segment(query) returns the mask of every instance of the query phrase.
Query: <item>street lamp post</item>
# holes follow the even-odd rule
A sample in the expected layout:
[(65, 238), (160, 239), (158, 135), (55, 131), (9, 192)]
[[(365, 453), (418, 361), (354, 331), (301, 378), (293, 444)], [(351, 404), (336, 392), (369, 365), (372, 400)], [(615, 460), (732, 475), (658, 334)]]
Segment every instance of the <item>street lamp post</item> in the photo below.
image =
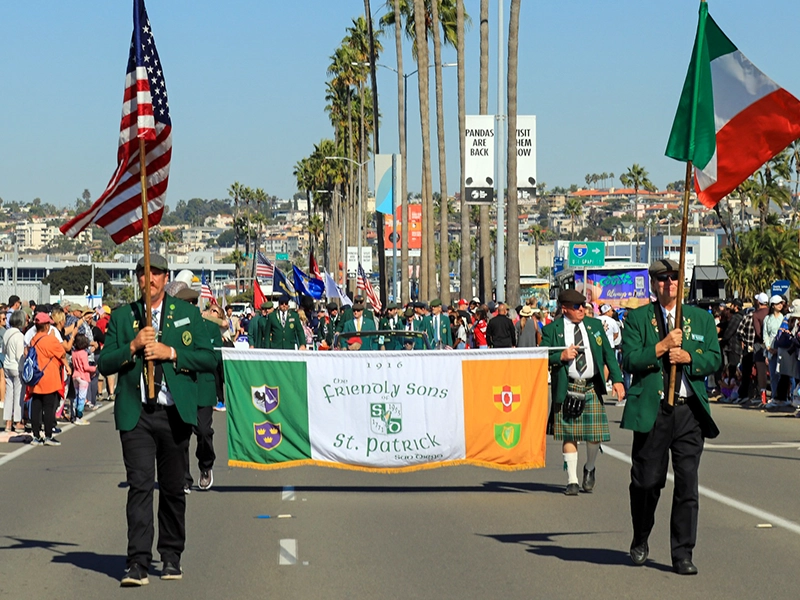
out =
[[(363, 196), (362, 179), (362, 168), (369, 163), (369, 160), (360, 163), (348, 157), (330, 156), (325, 156), (325, 160), (344, 160), (352, 163), (358, 167), (358, 185), (359, 189), (358, 202), (358, 216), (357, 237), (358, 257), (357, 261), (360, 265), (361, 258), (362, 238), (362, 200)], [(345, 237), (345, 249), (347, 243)], [(346, 260), (346, 253), (345, 255), (345, 262)], [(345, 270), (346, 268), (346, 261), (345, 263)]]
[[(407, 97), (408, 79), (419, 72), (419, 68), (407, 73), (402, 73), (403, 81), (403, 134), (402, 138), (405, 146), (407, 143), (407, 127), (408, 105)], [(401, 194), (407, 194), (407, 156), (406, 148), (401, 146), (400, 150), (402, 165), (402, 187)], [(408, 218), (406, 214), (406, 221), (401, 223), (401, 228), (406, 241), (401, 248), (401, 252), (408, 256)], [(376, 67), (381, 67), (389, 70), (399, 75), (399, 73), (397, 69), (388, 65), (376, 63)], [(441, 63), (443, 68), (459, 66), (457, 62), (450, 63)], [(352, 62), (353, 66), (369, 66), (370, 62)], [(402, 281), (405, 275), (401, 273), (401, 285), (400, 296), (402, 299)], [(393, 276), (393, 280), (396, 281), (396, 267)], [(435, 67), (435, 64), (430, 64), (429, 68)], [(396, 225), (394, 230), (396, 233)]]

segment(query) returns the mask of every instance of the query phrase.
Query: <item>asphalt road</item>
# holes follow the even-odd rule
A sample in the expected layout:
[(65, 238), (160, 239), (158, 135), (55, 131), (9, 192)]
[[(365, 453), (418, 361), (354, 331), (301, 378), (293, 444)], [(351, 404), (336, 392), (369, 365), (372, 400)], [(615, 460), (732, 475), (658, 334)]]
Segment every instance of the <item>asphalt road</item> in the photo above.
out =
[(181, 598), (328, 598), (335, 599), (414, 598), (424, 599), (521, 598), (740, 598), (795, 597), (800, 543), (799, 469), (800, 419), (716, 405), (714, 413), (723, 435), (707, 445), (702, 462), (699, 538), (694, 559), (701, 573), (691, 578), (671, 573), (668, 533), (671, 484), (663, 494), (651, 543), (651, 560), (643, 567), (633, 567), (627, 554), (631, 537), (627, 495), (630, 434), (617, 428), (622, 409), (608, 405), (613, 440), (599, 460), (596, 492), (565, 498), (559, 444), (549, 442), (547, 468), (511, 473), (471, 467), (438, 469), (400, 475), (382, 475), (321, 468), (294, 468), (268, 472), (226, 467), (225, 414), (216, 413), (218, 465), (212, 490), (189, 495), (187, 517), (188, 537), (183, 581), (160, 581), (156, 562), (146, 589), (120, 589), (118, 581), (125, 564), (124, 473), (110, 406), (92, 414), (92, 426), (64, 428), (61, 447), (20, 448), (15, 444), (0, 444), (0, 598), (106, 599), (120, 597)]

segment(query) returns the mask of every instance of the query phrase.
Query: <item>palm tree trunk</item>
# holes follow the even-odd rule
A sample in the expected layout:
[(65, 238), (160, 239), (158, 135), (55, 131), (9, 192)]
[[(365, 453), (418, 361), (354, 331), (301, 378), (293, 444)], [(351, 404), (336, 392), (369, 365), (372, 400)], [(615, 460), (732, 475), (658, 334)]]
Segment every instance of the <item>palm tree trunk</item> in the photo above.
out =
[[(479, 295), (482, 301), (487, 302), (490, 298), (492, 288), (491, 265), (491, 236), (488, 205), (480, 205), (480, 278)], [(488, 114), (488, 73), (489, 51), (489, 28), (488, 24), (489, 14), (489, 0), (480, 0), (480, 70), (479, 93), (479, 114)]]
[[(364, 223), (366, 215), (364, 208), (366, 204), (365, 182), (367, 182), (366, 164), (359, 167), (361, 175), (359, 179), (360, 184), (358, 197), (359, 205), (362, 210), (357, 210), (357, 217), (358, 218), (356, 247), (362, 247), (366, 244), (364, 238), (365, 228)], [(361, 81), (359, 81), (360, 113), (360, 126), (359, 155), (358, 162), (361, 163), (365, 161), (367, 152), (366, 141), (366, 129), (364, 99), (364, 90)], [(356, 284), (354, 280), (353, 289), (355, 295), (357, 293)], [(359, 254), (357, 262), (361, 263), (361, 257)]]
[(409, 286), (408, 227), (407, 174), (406, 131), (406, 113), (405, 96), (406, 92), (403, 65), (402, 30), (401, 23), (400, 0), (394, 0), (395, 41), (397, 61), (398, 112), (399, 145), (401, 157), (401, 207), (400, 228), (402, 237), (401, 248), (401, 282), (400, 299), (404, 305), (409, 301)]
[(432, 26), (434, 54), (434, 64), (437, 126), (437, 140), (439, 164), (440, 194), (440, 239), (439, 243), (440, 255), (440, 298), (444, 306), (450, 305), (450, 290), (449, 231), (448, 204), (446, 169), (446, 154), (444, 128), (443, 94), (442, 77), (441, 42), (439, 23), (438, 2), (431, 2)]
[(465, 181), (465, 117), (466, 113), (465, 102), (465, 77), (464, 4), (463, 0), (456, 0), (457, 56), (459, 140), (460, 158), (461, 242), (460, 298), (469, 300), (472, 296), (471, 244), (469, 207), (466, 202)]
[(519, 228), (517, 186), (517, 85), (520, 0), (511, 0), (508, 42), (507, 105), (508, 115), (507, 154), (507, 253), (506, 276), (506, 299), (510, 306), (518, 306), (520, 297)]
[[(435, 254), (434, 249), (432, 196), (431, 185), (430, 133), (429, 78), (428, 67), (429, 61), (426, 25), (426, 18), (415, 18), (415, 28), (417, 55), (417, 62), (419, 70), (419, 85), (420, 119), (422, 136), (423, 184), (422, 196), (423, 200), (422, 223), (423, 234), (422, 261), (422, 278), (420, 291), (423, 298), (429, 299), (431, 291), (435, 289), (435, 285), (431, 285), (434, 280), (435, 272)], [(414, 13), (419, 16), (426, 15), (426, 2), (422, 0), (414, 0)]]

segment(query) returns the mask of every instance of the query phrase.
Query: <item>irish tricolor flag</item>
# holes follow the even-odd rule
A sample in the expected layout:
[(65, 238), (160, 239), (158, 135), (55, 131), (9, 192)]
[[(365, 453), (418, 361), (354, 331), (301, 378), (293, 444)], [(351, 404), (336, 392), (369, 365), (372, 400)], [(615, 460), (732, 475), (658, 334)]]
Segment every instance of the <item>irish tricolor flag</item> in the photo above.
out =
[(265, 469), (304, 465), (313, 465), (381, 472), (396, 472), (461, 464), (469, 464), (509, 470), (537, 468), (545, 465), (545, 433), (548, 409), (548, 348), (504, 350), (352, 352), (311, 352), (222, 349), (227, 403), (229, 465)]
[(695, 169), (695, 186), (700, 202), (709, 207), (713, 207), (764, 164), (800, 136), (800, 102), (753, 65), (732, 43), (708, 14), (707, 4), (702, 1), (694, 49), (665, 155), (684, 162), (692, 161)]

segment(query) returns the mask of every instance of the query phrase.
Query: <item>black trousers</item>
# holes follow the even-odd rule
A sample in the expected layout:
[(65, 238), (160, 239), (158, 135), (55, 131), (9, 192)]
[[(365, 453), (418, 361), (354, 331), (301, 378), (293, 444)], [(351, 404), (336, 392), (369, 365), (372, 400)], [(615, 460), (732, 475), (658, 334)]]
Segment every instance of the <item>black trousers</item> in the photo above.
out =
[(745, 352), (741, 361), (741, 373), (742, 377), (740, 386), (738, 392), (739, 398), (750, 398), (750, 390), (752, 375), (752, 370), (754, 362), (753, 359), (753, 352)]
[(691, 557), (696, 542), (698, 513), (698, 469), (703, 448), (704, 441), (695, 411), (704, 409), (697, 405), (686, 404), (673, 407), (671, 414), (668, 408), (661, 408), (652, 430), (646, 433), (634, 432), (631, 457), (632, 461), (630, 492), (630, 502), (635, 546), (647, 540), (655, 523), (655, 513), (660, 494), (666, 483), (670, 451), (675, 479), (670, 524), (671, 552), (673, 561)]
[(32, 433), (34, 437), (41, 437), (42, 422), (44, 422), (44, 436), (48, 438), (52, 437), (53, 429), (55, 425), (55, 413), (60, 397), (57, 391), (47, 394), (32, 394), (31, 401), (31, 421)]
[(183, 422), (176, 407), (160, 407), (154, 408), (144, 407), (138, 423), (133, 430), (120, 432), (124, 463), (127, 475), (128, 491), (126, 510), (128, 533), (127, 565), (138, 563), (147, 569), (152, 561), (152, 547), (154, 536), (153, 498), (156, 475), (159, 489), (158, 514), (159, 534), (157, 548), (162, 561), (179, 562), (185, 545), (185, 519), (186, 497), (183, 490), (183, 481), (186, 468), (187, 449), (192, 430), (191, 426)]
[[(198, 461), (198, 466), (201, 472), (209, 470), (213, 467), (216, 458), (213, 443), (213, 406), (198, 407), (197, 418), (198, 422), (197, 426), (192, 426), (192, 430), (197, 439), (197, 446), (195, 455)], [(191, 487), (193, 481), (190, 470), (190, 463), (189, 456), (190, 444), (187, 444), (186, 451), (186, 463), (185, 484)]]

